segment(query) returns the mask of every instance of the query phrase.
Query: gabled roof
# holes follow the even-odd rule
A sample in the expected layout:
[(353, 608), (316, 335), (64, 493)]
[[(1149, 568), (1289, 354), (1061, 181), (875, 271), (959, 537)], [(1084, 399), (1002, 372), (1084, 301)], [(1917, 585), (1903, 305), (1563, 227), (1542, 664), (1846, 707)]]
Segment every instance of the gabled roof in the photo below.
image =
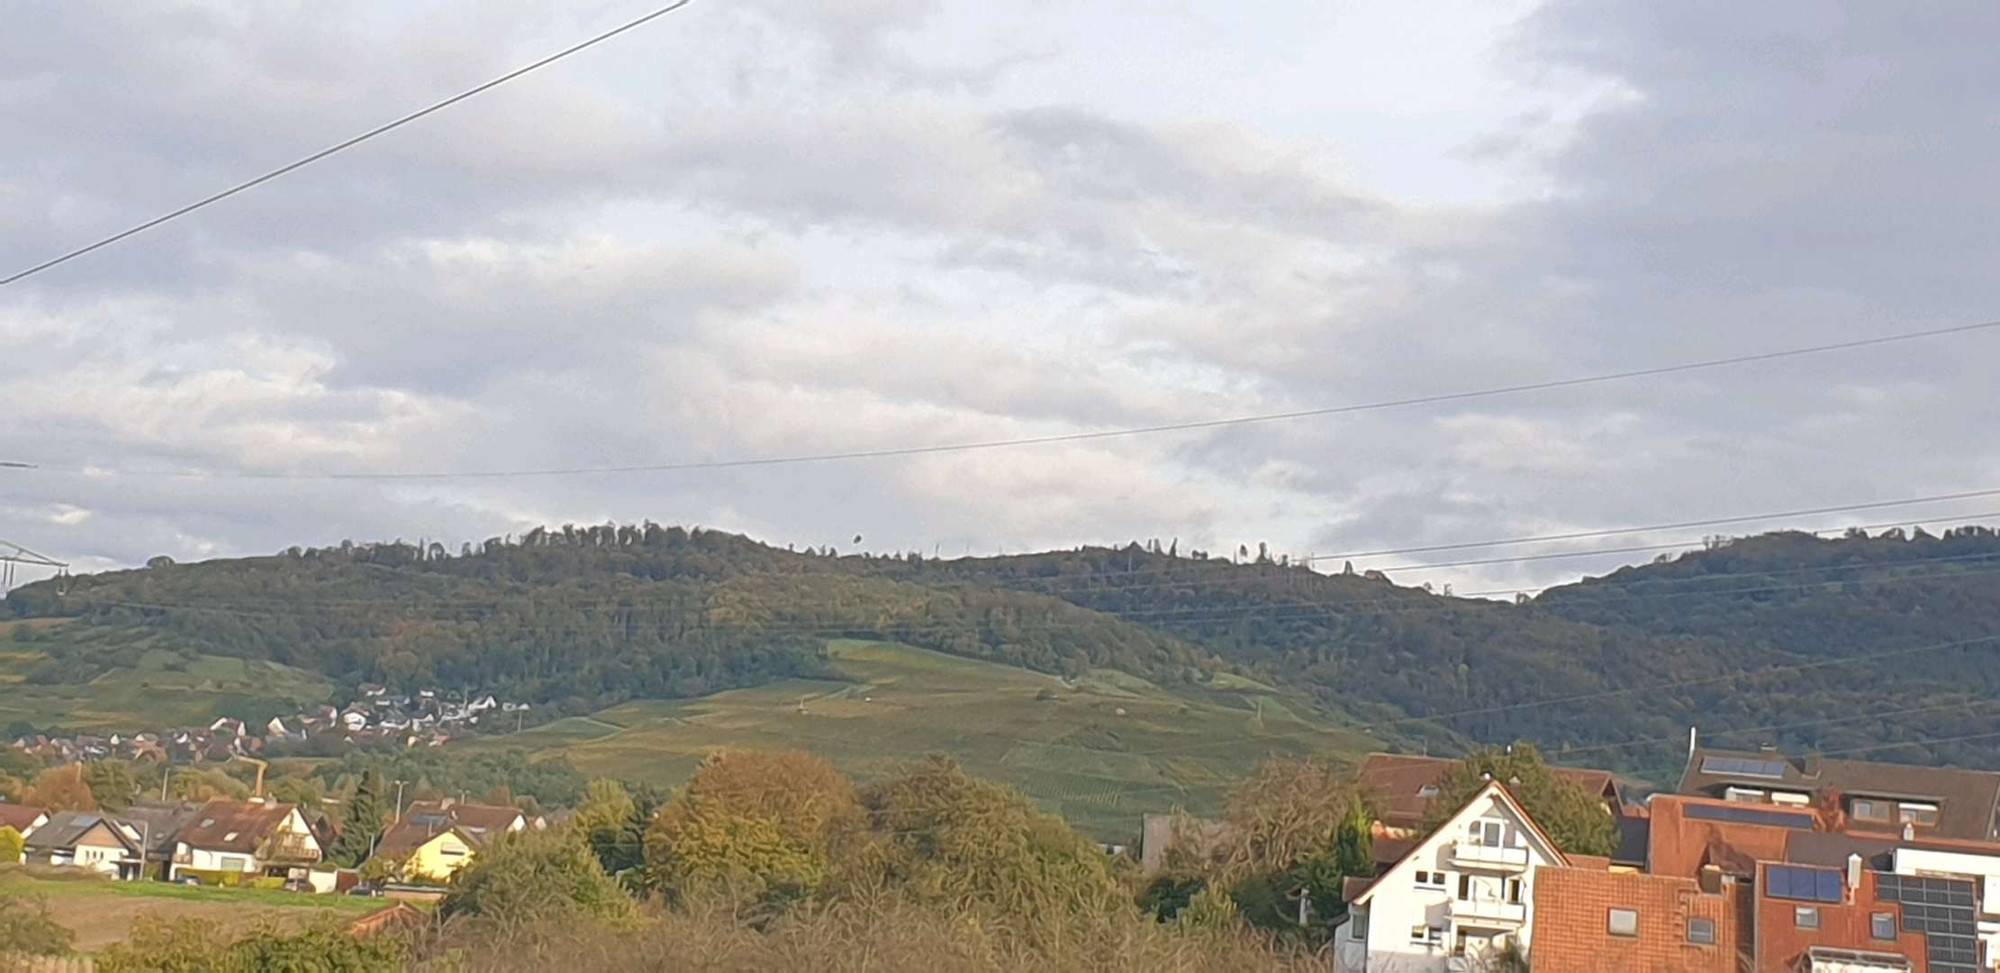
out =
[(1429, 845), (1440, 835), (1452, 832), (1464, 821), (1476, 815), (1489, 799), (1499, 801), (1526, 826), (1530, 839), (1540, 845), (1540, 851), (1558, 867), (1568, 867), (1569, 860), (1543, 829), (1499, 781), (1489, 781), (1433, 832), (1414, 844), (1403, 856), (1349, 900), (1350, 906), (1363, 904), (1383, 882), (1399, 874), (1410, 862), (1415, 853)]
[(26, 851), (31, 852), (71, 848), (81, 839), (100, 827), (132, 855), (139, 854), (138, 843), (124, 832), (115, 821), (100, 813), (79, 811), (62, 811), (51, 814), (49, 821), (29, 835), (24, 845)]
[(0, 827), (12, 827), (18, 832), (25, 834), (35, 826), (36, 822), (49, 812), (41, 807), (8, 803), (0, 803)]
[(176, 841), (201, 850), (254, 853), (273, 830), (283, 823), (295, 808), (293, 804), (261, 803), (217, 798), (203, 804), (176, 836)]
[[(1368, 799), (1382, 823), (1399, 828), (1417, 828), (1425, 820), (1440, 780), (1459, 761), (1447, 758), (1377, 752), (1368, 754), (1357, 773), (1356, 786)], [(1556, 775), (1577, 784), (1593, 796), (1616, 801), (1618, 792), (1615, 777), (1608, 771), (1577, 768), (1550, 767)]]
[(419, 801), (411, 804), (401, 819), (391, 824), (384, 832), (376, 847), (376, 854), (402, 856), (414, 851), (438, 835), (448, 831), (456, 833), (475, 850), (497, 835), (512, 830), (517, 822), (525, 824), (527, 816), (518, 809), (506, 806), (457, 803), (448, 801)]
[[(1774, 751), (1737, 751), (1697, 747), (1691, 753), (1677, 790), (1684, 794), (1708, 794), (1732, 785), (1746, 788), (1777, 789), (1819, 794), (1832, 790), (1842, 795), (1905, 799), (1938, 804), (1939, 822), (1923, 831), (1947, 838), (1980, 839), (1993, 837), (2000, 808), (2000, 772), (1810, 757), (1791, 758)], [(1850, 827), (1865, 827), (1863, 822), (1850, 822)], [(1884, 830), (1895, 830), (1899, 825), (1887, 824)]]
[(137, 833), (148, 846), (147, 853), (157, 855), (169, 850), (177, 835), (195, 816), (202, 809), (202, 805), (190, 802), (181, 802), (173, 804), (160, 804), (142, 803), (133, 805), (117, 815), (118, 819)]

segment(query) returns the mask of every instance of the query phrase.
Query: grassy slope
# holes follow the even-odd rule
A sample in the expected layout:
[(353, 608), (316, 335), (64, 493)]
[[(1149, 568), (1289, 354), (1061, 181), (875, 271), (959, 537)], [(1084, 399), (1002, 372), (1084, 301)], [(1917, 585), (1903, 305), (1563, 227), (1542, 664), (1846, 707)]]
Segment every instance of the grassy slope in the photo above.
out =
[(178, 886), (157, 882), (116, 882), (95, 878), (53, 878), (30, 875), (24, 869), (0, 867), (0, 908), (6, 908), (9, 898), (45, 897), (56, 920), (77, 933), (75, 948), (83, 952), (95, 952), (128, 937), (132, 921), (148, 912), (168, 918), (199, 918), (220, 922), (229, 932), (240, 933), (266, 921), (289, 927), (305, 924), (327, 911), (348, 918), (382, 907), (382, 900), (362, 897), (292, 893), (281, 891)]
[[(1200, 813), (1215, 812), (1225, 791), (1266, 754), (1357, 754), (1372, 746), (1368, 738), (1305, 720), (1306, 707), (1246, 680), (1198, 693), (1170, 692), (1129, 674), (1098, 671), (1073, 686), (1056, 677), (889, 643), (833, 642), (840, 681), (793, 680), (682, 701), (637, 701), (474, 745), (526, 747), (566, 755), (583, 773), (672, 784), (687, 777), (703, 753), (718, 747), (799, 748), (822, 754), (859, 779), (875, 778), (927, 753), (948, 752), (975, 774), (1013, 784), (1086, 831), (1110, 840), (1135, 836), (1140, 813), (1180, 805)], [(1054, 702), (1036, 698), (1046, 689), (1059, 695)]]
[[(326, 700), (332, 686), (319, 676), (275, 663), (205, 655), (183, 665), (176, 653), (154, 648), (141, 652), (136, 666), (116, 667), (83, 683), (29, 684), (22, 676), (44, 658), (32, 643), (13, 642), (10, 629), (18, 625), (48, 626), (38, 622), (0, 622), (0, 725), (16, 720), (81, 730), (114, 730), (157, 729), (207, 723), (221, 715), (238, 715), (245, 700), (282, 700), (298, 704)], [(91, 637), (111, 638), (123, 633), (78, 628), (77, 635), (87, 644)]]

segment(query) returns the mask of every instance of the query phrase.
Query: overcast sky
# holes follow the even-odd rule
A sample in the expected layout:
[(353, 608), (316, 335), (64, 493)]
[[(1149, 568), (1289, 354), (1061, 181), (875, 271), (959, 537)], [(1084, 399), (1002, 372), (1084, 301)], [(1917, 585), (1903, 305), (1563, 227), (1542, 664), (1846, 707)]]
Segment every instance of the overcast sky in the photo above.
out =
[[(961, 554), (1178, 538), (1181, 549), (1340, 552), (1720, 516), (2000, 486), (1996, 332), (1583, 388), (1199, 432), (904, 458), (672, 473), (419, 481), (242, 479), (239, 474), (476, 471), (724, 460), (1033, 436), (1291, 410), (1550, 379), (2000, 318), (1999, 7), (1993, 4), (1332, 2), (698, 0), (680, 13), (316, 166), (0, 291), (0, 459), (46, 466), (0, 473), (0, 536), (90, 568), (372, 539), (475, 541), (545, 523), (651, 520), (726, 528), (774, 542)], [(638, 15), (651, 2), (0, 2), (0, 276), (217, 190)], [(1645, 555), (1393, 573), (1467, 586), (1539, 584)], [(1995, 501), (1796, 521), (1806, 528), (1990, 513)], [(1700, 530), (1618, 540), (1669, 543)]]

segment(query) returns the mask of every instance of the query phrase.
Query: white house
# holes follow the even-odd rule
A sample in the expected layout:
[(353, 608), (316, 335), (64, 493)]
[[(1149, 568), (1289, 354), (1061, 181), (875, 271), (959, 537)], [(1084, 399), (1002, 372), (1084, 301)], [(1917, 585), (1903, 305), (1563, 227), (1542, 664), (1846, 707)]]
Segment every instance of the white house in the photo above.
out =
[(84, 868), (114, 877), (136, 877), (141, 868), (141, 850), (136, 836), (109, 817), (95, 812), (61, 811), (53, 814), (26, 838), (22, 860), (29, 863)]
[(1334, 931), (1334, 967), (1343, 973), (1455, 973), (1480, 969), (1479, 958), (1512, 942), (1524, 956), (1530, 948), (1533, 924), (1533, 884), (1537, 868), (1567, 866), (1567, 859), (1499, 782), (1489, 782), (1461, 809), (1380, 876), (1349, 896), (1349, 914)]
[(171, 875), (176, 878), (184, 870), (288, 876), (295, 871), (302, 874), (324, 856), (317, 839), (296, 805), (213, 799), (204, 804), (175, 836)]

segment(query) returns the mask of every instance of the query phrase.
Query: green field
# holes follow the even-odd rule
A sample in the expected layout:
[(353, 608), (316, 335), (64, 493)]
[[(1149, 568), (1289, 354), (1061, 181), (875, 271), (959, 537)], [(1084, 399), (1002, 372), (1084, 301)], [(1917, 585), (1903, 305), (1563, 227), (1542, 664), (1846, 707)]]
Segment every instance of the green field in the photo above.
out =
[(331, 684), (316, 675), (275, 663), (208, 655), (184, 656), (159, 645), (156, 636), (139, 636), (132, 630), (81, 628), (65, 633), (64, 649), (83, 655), (105, 669), (79, 681), (70, 675), (52, 682), (32, 677), (48, 657), (33, 643), (13, 639), (13, 628), (31, 623), (0, 622), (0, 725), (22, 719), (39, 727), (59, 726), (73, 730), (128, 731), (205, 724), (222, 715), (243, 716), (250, 708), (267, 709), (328, 700)]
[(1127, 673), (1100, 671), (1073, 683), (1051, 676), (894, 644), (852, 641), (831, 643), (839, 681), (793, 680), (680, 701), (639, 701), (470, 744), (565, 754), (584, 774), (672, 784), (685, 779), (704, 753), (719, 747), (798, 748), (822, 754), (859, 780), (879, 777), (931, 752), (951, 753), (973, 774), (1013, 784), (1090, 834), (1113, 840), (1135, 837), (1141, 813), (1181, 806), (1200, 814), (1218, 811), (1224, 792), (1265, 755), (1356, 754), (1371, 748), (1371, 739), (1306, 719), (1306, 704), (1246, 679), (1195, 690), (1163, 688)]
[(35, 875), (21, 865), (0, 865), (0, 908), (7, 908), (10, 900), (35, 897), (46, 900), (55, 919), (76, 933), (75, 949), (90, 953), (127, 938), (133, 920), (148, 913), (168, 918), (196, 918), (216, 921), (228, 933), (240, 933), (266, 922), (290, 929), (330, 912), (347, 920), (383, 906), (381, 899), (340, 895), (316, 895), (281, 891), (183, 886), (151, 881), (119, 882), (95, 876), (71, 875), (56, 878), (44, 870)]

